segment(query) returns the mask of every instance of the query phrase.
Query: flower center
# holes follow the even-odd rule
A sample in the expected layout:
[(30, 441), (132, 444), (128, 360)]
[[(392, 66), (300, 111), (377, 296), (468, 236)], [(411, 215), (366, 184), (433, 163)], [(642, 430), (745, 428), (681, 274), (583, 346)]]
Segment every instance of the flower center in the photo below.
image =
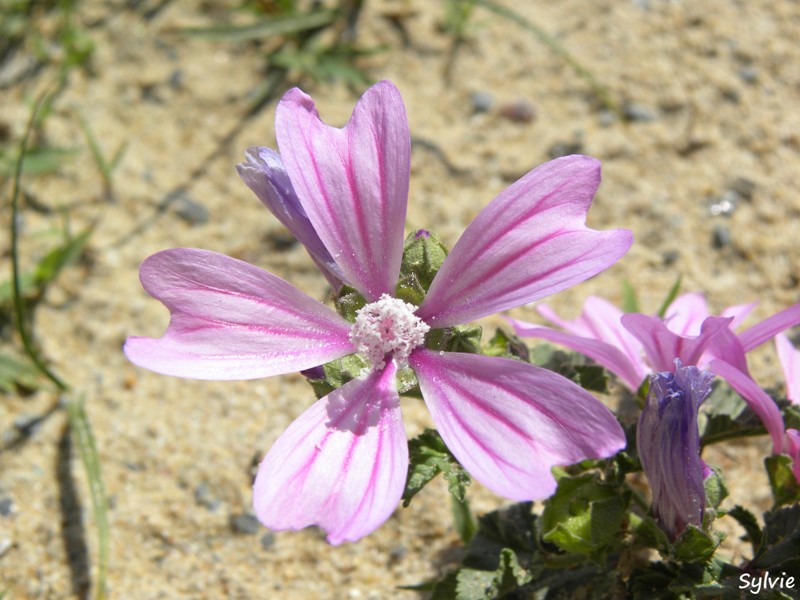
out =
[(371, 363), (373, 370), (384, 366), (387, 355), (391, 354), (401, 368), (406, 368), (411, 351), (424, 343), (426, 333), (430, 330), (429, 326), (413, 314), (417, 306), (392, 297), (384, 293), (377, 301), (366, 305), (357, 311), (355, 321), (349, 333), (350, 340), (361, 354)]

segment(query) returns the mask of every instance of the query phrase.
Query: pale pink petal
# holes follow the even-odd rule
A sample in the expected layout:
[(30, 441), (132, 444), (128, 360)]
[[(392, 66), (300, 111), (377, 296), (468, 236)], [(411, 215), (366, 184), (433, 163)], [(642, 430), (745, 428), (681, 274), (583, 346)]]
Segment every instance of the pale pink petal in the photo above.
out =
[(695, 337), (700, 335), (701, 327), (704, 320), (711, 315), (704, 295), (700, 293), (687, 293), (679, 296), (670, 304), (664, 316), (664, 320), (669, 330), (680, 336), (687, 337)]
[(562, 319), (547, 303), (537, 303), (536, 308), (537, 312), (544, 317), (562, 329), (577, 336), (586, 337), (592, 337), (591, 332), (586, 322), (583, 314), (572, 320)]
[(422, 349), (412, 353), (410, 363), (418, 377), (422, 393), (438, 430), (450, 450), (471, 475), (498, 495), (517, 501), (540, 499), (552, 494), (557, 485), (550, 471), (553, 466), (572, 464), (585, 459), (611, 456), (626, 445), (622, 429), (608, 409), (580, 387), (553, 372), (511, 359), (463, 353), (439, 353)]
[(719, 329), (707, 345), (706, 348), (698, 362), (698, 364), (705, 368), (715, 358), (719, 358), (745, 374), (749, 376), (749, 370), (747, 364), (746, 353), (738, 337), (729, 326), (728, 327)]
[(778, 355), (785, 381), (787, 398), (793, 403), (800, 404), (800, 351), (794, 347), (786, 334), (780, 333), (775, 336), (775, 342)]
[(408, 447), (402, 423), (398, 394), (395, 387), (396, 366), (391, 361), (386, 368), (355, 379), (318, 401), (302, 414), (276, 441), (261, 464), (254, 485), (254, 508), (259, 520), (273, 530), (299, 529), (316, 524), (327, 532), (331, 544), (357, 540), (373, 531), (391, 516), (403, 493), (408, 467)]
[(658, 372), (675, 370), (674, 362), (677, 357), (684, 366), (697, 365), (708, 344), (721, 329), (728, 327), (731, 318), (709, 317), (704, 322), (699, 336), (691, 338), (682, 337), (670, 331), (661, 319), (637, 313), (630, 313), (623, 316), (621, 320), (624, 327), (629, 331), (641, 342), (648, 360), (653, 369)]
[(710, 362), (710, 370), (727, 381), (730, 386), (738, 393), (758, 416), (762, 422), (773, 442), (773, 452), (778, 455), (781, 451), (784, 432), (783, 419), (777, 405), (764, 390), (747, 375), (732, 365), (720, 359), (715, 359)]
[(349, 340), (349, 324), (332, 310), (301, 292), (280, 278), (249, 264), (214, 252), (192, 249), (171, 249), (154, 254), (144, 262), (139, 273), (142, 284), (148, 293), (166, 305), (171, 314), (169, 326), (162, 338), (129, 337), (123, 350), (133, 363), (159, 373), (198, 379), (228, 380), (257, 378), (307, 369), (355, 352)]
[(744, 304), (727, 307), (720, 313), (720, 316), (725, 317), (734, 317), (729, 326), (734, 331), (738, 329), (746, 318), (756, 307), (758, 303), (754, 302), (752, 303)]
[(410, 137), (404, 105), (397, 89), (387, 80), (368, 89), (357, 104), (349, 121), (342, 129), (327, 126), (320, 119), (312, 99), (297, 88), (286, 93), (278, 106), (276, 114), (276, 135), (282, 159), (298, 197), (313, 227), (349, 282), (370, 301), (375, 301), (384, 293), (394, 293), (401, 263), (410, 170)]
[(236, 166), (242, 179), (265, 205), (278, 219), (304, 246), (336, 292), (342, 287), (344, 276), (317, 234), (301, 206), (278, 153), (268, 148), (260, 147), (250, 147), (246, 154), (247, 161)]
[(748, 352), (766, 342), (780, 332), (800, 324), (800, 302), (771, 316), (738, 335), (744, 349)]
[(596, 231), (585, 227), (585, 218), (600, 180), (600, 168), (598, 160), (583, 156), (568, 156), (551, 161), (533, 170), (496, 197), (469, 225), (439, 270), (417, 315), (433, 327), (445, 327), (464, 323), (547, 296), (584, 280), (608, 268), (626, 252), (632, 243), (632, 233), (626, 230)]
[(615, 346), (605, 342), (560, 331), (513, 319), (508, 319), (514, 328), (517, 335), (524, 337), (531, 337), (543, 339), (565, 346), (590, 358), (617, 375), (631, 390), (636, 391), (644, 379), (648, 371), (641, 360), (633, 362)]

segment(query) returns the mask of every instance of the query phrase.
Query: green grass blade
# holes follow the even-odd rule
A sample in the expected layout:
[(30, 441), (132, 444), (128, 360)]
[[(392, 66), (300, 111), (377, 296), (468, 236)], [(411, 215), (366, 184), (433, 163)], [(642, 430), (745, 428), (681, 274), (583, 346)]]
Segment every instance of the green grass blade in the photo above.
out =
[(83, 400), (69, 401), (66, 406), (71, 431), (77, 444), (86, 473), (89, 484), (93, 512), (98, 538), (97, 563), (97, 574), (94, 583), (94, 596), (96, 600), (102, 600), (106, 598), (106, 582), (109, 558), (109, 542), (110, 532), (108, 518), (108, 508), (106, 490), (103, 482), (100, 462), (94, 437), (87, 417)]
[(269, 19), (254, 24), (241, 26), (233, 25), (221, 25), (199, 28), (183, 28), (179, 32), (195, 37), (212, 40), (225, 41), (243, 41), (260, 40), (281, 35), (290, 35), (329, 25), (336, 19), (338, 13), (334, 10), (319, 10), (314, 12), (294, 14)]
[(622, 310), (626, 313), (636, 313), (640, 312), (638, 297), (635, 289), (627, 279), (624, 279), (622, 283)]
[(25, 301), (22, 296), (22, 276), (19, 263), (19, 232), (18, 227), (20, 184), (29, 139), (41, 107), (46, 106), (50, 96), (49, 92), (44, 92), (38, 99), (34, 107), (19, 149), (19, 153), (14, 174), (12, 196), (11, 232), (12, 294), (17, 329), (23, 344), (26, 353), (41, 372), (56, 385), (59, 390), (64, 391), (68, 389), (68, 385), (46, 366), (34, 346), (32, 333), (29, 329), (29, 322), (27, 318)]
[(599, 101), (609, 110), (621, 116), (621, 111), (606, 87), (599, 83), (592, 73), (572, 56), (555, 38), (535, 24), (516, 12), (497, 3), (492, 0), (474, 0), (475, 3), (498, 15), (508, 19), (530, 32), (543, 44), (548, 47), (575, 71), (580, 77), (586, 81)]
[(675, 282), (664, 300), (657, 313), (658, 316), (663, 319), (665, 315), (667, 310), (672, 303), (676, 298), (680, 290), (682, 282), (682, 274), (679, 274)]

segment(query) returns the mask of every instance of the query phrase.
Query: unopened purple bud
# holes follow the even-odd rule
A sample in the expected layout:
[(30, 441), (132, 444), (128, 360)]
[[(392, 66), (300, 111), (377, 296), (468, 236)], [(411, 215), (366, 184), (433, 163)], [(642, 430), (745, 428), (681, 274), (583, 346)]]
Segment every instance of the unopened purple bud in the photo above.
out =
[(414, 239), (416, 240), (422, 238), (426, 238), (426, 239), (430, 237), (430, 232), (424, 229), (420, 229), (415, 232)]
[(700, 405), (710, 393), (713, 374), (693, 366), (681, 367), (680, 361), (676, 360), (676, 370), (657, 373), (651, 376), (649, 394), (640, 418), (637, 433), (637, 447), (642, 465), (651, 487), (653, 498), (653, 512), (656, 520), (672, 541), (676, 540), (689, 523), (701, 527), (705, 506), (704, 480), (709, 471), (700, 458), (700, 441), (697, 420)]
[(320, 380), (325, 379), (325, 372), (323, 366), (317, 366), (301, 371), (300, 370), (300, 374), (311, 380)]

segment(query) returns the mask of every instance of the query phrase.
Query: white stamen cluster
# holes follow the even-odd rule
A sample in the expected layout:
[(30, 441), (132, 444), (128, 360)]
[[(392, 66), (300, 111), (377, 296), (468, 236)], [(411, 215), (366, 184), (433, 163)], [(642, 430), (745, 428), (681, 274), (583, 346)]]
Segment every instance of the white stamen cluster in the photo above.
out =
[(386, 355), (391, 354), (400, 368), (406, 368), (411, 351), (424, 343), (426, 333), (430, 330), (429, 326), (413, 314), (417, 307), (383, 293), (380, 299), (363, 307), (357, 311), (355, 321), (349, 333), (350, 340), (356, 347), (358, 352), (370, 362), (373, 370), (384, 366)]

